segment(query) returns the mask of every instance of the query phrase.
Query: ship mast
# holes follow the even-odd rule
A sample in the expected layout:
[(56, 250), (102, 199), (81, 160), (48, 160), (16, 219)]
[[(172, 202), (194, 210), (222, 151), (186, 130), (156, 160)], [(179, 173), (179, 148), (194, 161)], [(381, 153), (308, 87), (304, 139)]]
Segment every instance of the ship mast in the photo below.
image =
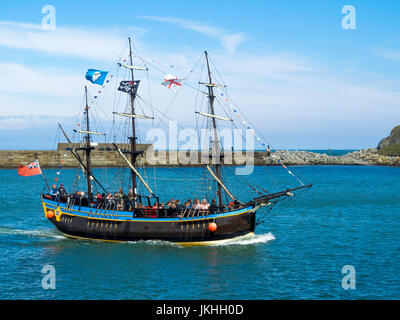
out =
[[(220, 159), (221, 161), (220, 152), (220, 147), (218, 133), (217, 129), (216, 122), (214, 107), (214, 96), (212, 82), (211, 73), (209, 64), (208, 55), (207, 51), (204, 51), (207, 65), (209, 82), (208, 89), (210, 112), (212, 116), (212, 121), (214, 132), (214, 149), (217, 153), (217, 160), (215, 164), (216, 177), (222, 182), (221, 172), (221, 168)], [(222, 200), (222, 193), (221, 186), (218, 182), (217, 189), (218, 200), (220, 208), (223, 205)]]
[(91, 175), (91, 163), (90, 156), (91, 150), (90, 135), (89, 118), (89, 114), (88, 95), (87, 88), (85, 85), (85, 95), (86, 105), (85, 109), (86, 119), (86, 129), (87, 133), (85, 138), (86, 142), (86, 148), (85, 146), (86, 156), (86, 173), (88, 194), (88, 198), (92, 200), (92, 196)]
[[(131, 120), (132, 122), (132, 135), (133, 136), (129, 137), (131, 146), (131, 163), (134, 167), (136, 161), (137, 153), (136, 137), (135, 128), (135, 119), (133, 116)], [(132, 83), (130, 96), (131, 98), (131, 114), (134, 115), (135, 113), (135, 107), (134, 103), (135, 97), (135, 92), (134, 77), (133, 68), (131, 68), (131, 79)], [(133, 195), (136, 203), (137, 188), (136, 179), (136, 175), (135, 171), (131, 169), (132, 185)], [(133, 65), (132, 53), (131, 44), (131, 40), (129, 36), (128, 41), (129, 39), (130, 59), (130, 63), (132, 67)]]

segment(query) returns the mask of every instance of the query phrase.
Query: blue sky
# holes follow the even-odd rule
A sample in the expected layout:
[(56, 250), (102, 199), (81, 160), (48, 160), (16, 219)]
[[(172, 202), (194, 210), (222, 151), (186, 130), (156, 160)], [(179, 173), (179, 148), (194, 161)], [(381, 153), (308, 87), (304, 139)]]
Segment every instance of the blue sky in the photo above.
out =
[[(333, 149), (337, 148), (352, 149), (373, 147), (400, 122), (400, 34), (400, 1), (292, 1), (145, 1), (38, 1), (0, 2), (0, 149), (35, 148), (50, 149), (54, 147), (56, 121), (66, 121), (80, 111), (86, 70), (92, 67), (111, 71), (125, 46), (127, 36), (132, 36), (141, 54), (152, 59), (190, 69), (200, 56), (203, 50), (207, 49), (229, 89), (230, 96), (272, 146), (276, 148)], [(195, 101), (183, 91), (172, 110), (178, 121), (188, 127), (196, 125), (184, 111)], [(153, 103), (165, 111), (173, 96), (158, 85), (161, 74), (150, 74), (155, 95)], [(42, 7), (49, 4), (56, 8), (56, 30), (41, 30)], [(344, 5), (353, 5), (356, 11), (356, 30), (344, 30), (340, 24), (344, 14), (340, 11)], [(112, 111), (112, 107), (103, 106), (106, 112)], [(96, 88), (88, 87), (93, 93)]]

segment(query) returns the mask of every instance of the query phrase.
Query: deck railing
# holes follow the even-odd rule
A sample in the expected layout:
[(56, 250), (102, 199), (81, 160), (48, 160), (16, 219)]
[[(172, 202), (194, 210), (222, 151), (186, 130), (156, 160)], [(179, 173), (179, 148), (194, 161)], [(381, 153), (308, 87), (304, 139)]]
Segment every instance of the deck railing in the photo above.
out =
[[(78, 206), (80, 212), (83, 207), (89, 209), (89, 215), (94, 217), (109, 218), (127, 217), (136, 218), (178, 218), (181, 220), (187, 218), (203, 217), (225, 211), (224, 208), (197, 209), (191, 208), (190, 209), (184, 208), (151, 208), (153, 207), (136, 208), (129, 210), (118, 210), (118, 204), (114, 201), (103, 201), (96, 203), (92, 203), (86, 198), (78, 198), (70, 196), (63, 201), (56, 199), (57, 203), (65, 203), (66, 212), (70, 212), (74, 211), (74, 206)], [(131, 207), (128, 203), (124, 208)]]

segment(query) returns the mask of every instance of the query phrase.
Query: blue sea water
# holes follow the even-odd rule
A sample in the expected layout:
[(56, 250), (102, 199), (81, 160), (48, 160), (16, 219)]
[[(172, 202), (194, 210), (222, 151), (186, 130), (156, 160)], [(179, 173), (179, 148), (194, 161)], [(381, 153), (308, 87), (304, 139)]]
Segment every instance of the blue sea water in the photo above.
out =
[[(207, 247), (186, 247), (159, 241), (128, 243), (109, 243), (66, 239), (44, 217), (39, 195), (44, 183), (41, 176), (19, 177), (15, 170), (0, 170), (0, 299), (400, 299), (400, 168), (371, 166), (302, 166), (290, 168), (305, 183), (314, 183), (313, 188), (299, 196), (283, 202), (269, 212), (260, 211), (259, 216), (266, 214), (264, 223), (258, 226), (255, 237), (230, 244)], [(199, 168), (157, 168), (157, 192), (164, 199), (182, 194), (183, 198), (193, 196), (188, 187), (203, 171)], [(271, 191), (277, 191), (286, 186), (295, 187), (298, 182), (281, 167), (257, 167), (246, 180)], [(50, 264), (56, 269), (56, 290), (42, 289), (42, 267)], [(342, 289), (342, 268), (347, 265), (354, 266), (356, 273), (356, 289)], [(232, 190), (244, 200), (252, 196), (239, 180), (231, 179)], [(76, 169), (64, 169), (59, 179), (71, 190)], [(94, 173), (111, 182), (110, 174), (97, 168)], [(50, 182), (56, 177), (56, 169), (43, 171)], [(178, 178), (194, 177), (192, 181), (179, 181)], [(202, 191), (200, 184), (197, 190)]]

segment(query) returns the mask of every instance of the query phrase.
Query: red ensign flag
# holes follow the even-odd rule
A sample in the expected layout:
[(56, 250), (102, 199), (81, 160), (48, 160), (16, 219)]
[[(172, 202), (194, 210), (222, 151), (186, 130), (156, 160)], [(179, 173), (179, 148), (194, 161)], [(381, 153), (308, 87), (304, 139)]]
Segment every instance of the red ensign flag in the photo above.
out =
[(31, 176), (35, 175), (42, 174), (42, 172), (38, 160), (35, 161), (25, 166), (19, 165), (17, 171), (20, 176)]

